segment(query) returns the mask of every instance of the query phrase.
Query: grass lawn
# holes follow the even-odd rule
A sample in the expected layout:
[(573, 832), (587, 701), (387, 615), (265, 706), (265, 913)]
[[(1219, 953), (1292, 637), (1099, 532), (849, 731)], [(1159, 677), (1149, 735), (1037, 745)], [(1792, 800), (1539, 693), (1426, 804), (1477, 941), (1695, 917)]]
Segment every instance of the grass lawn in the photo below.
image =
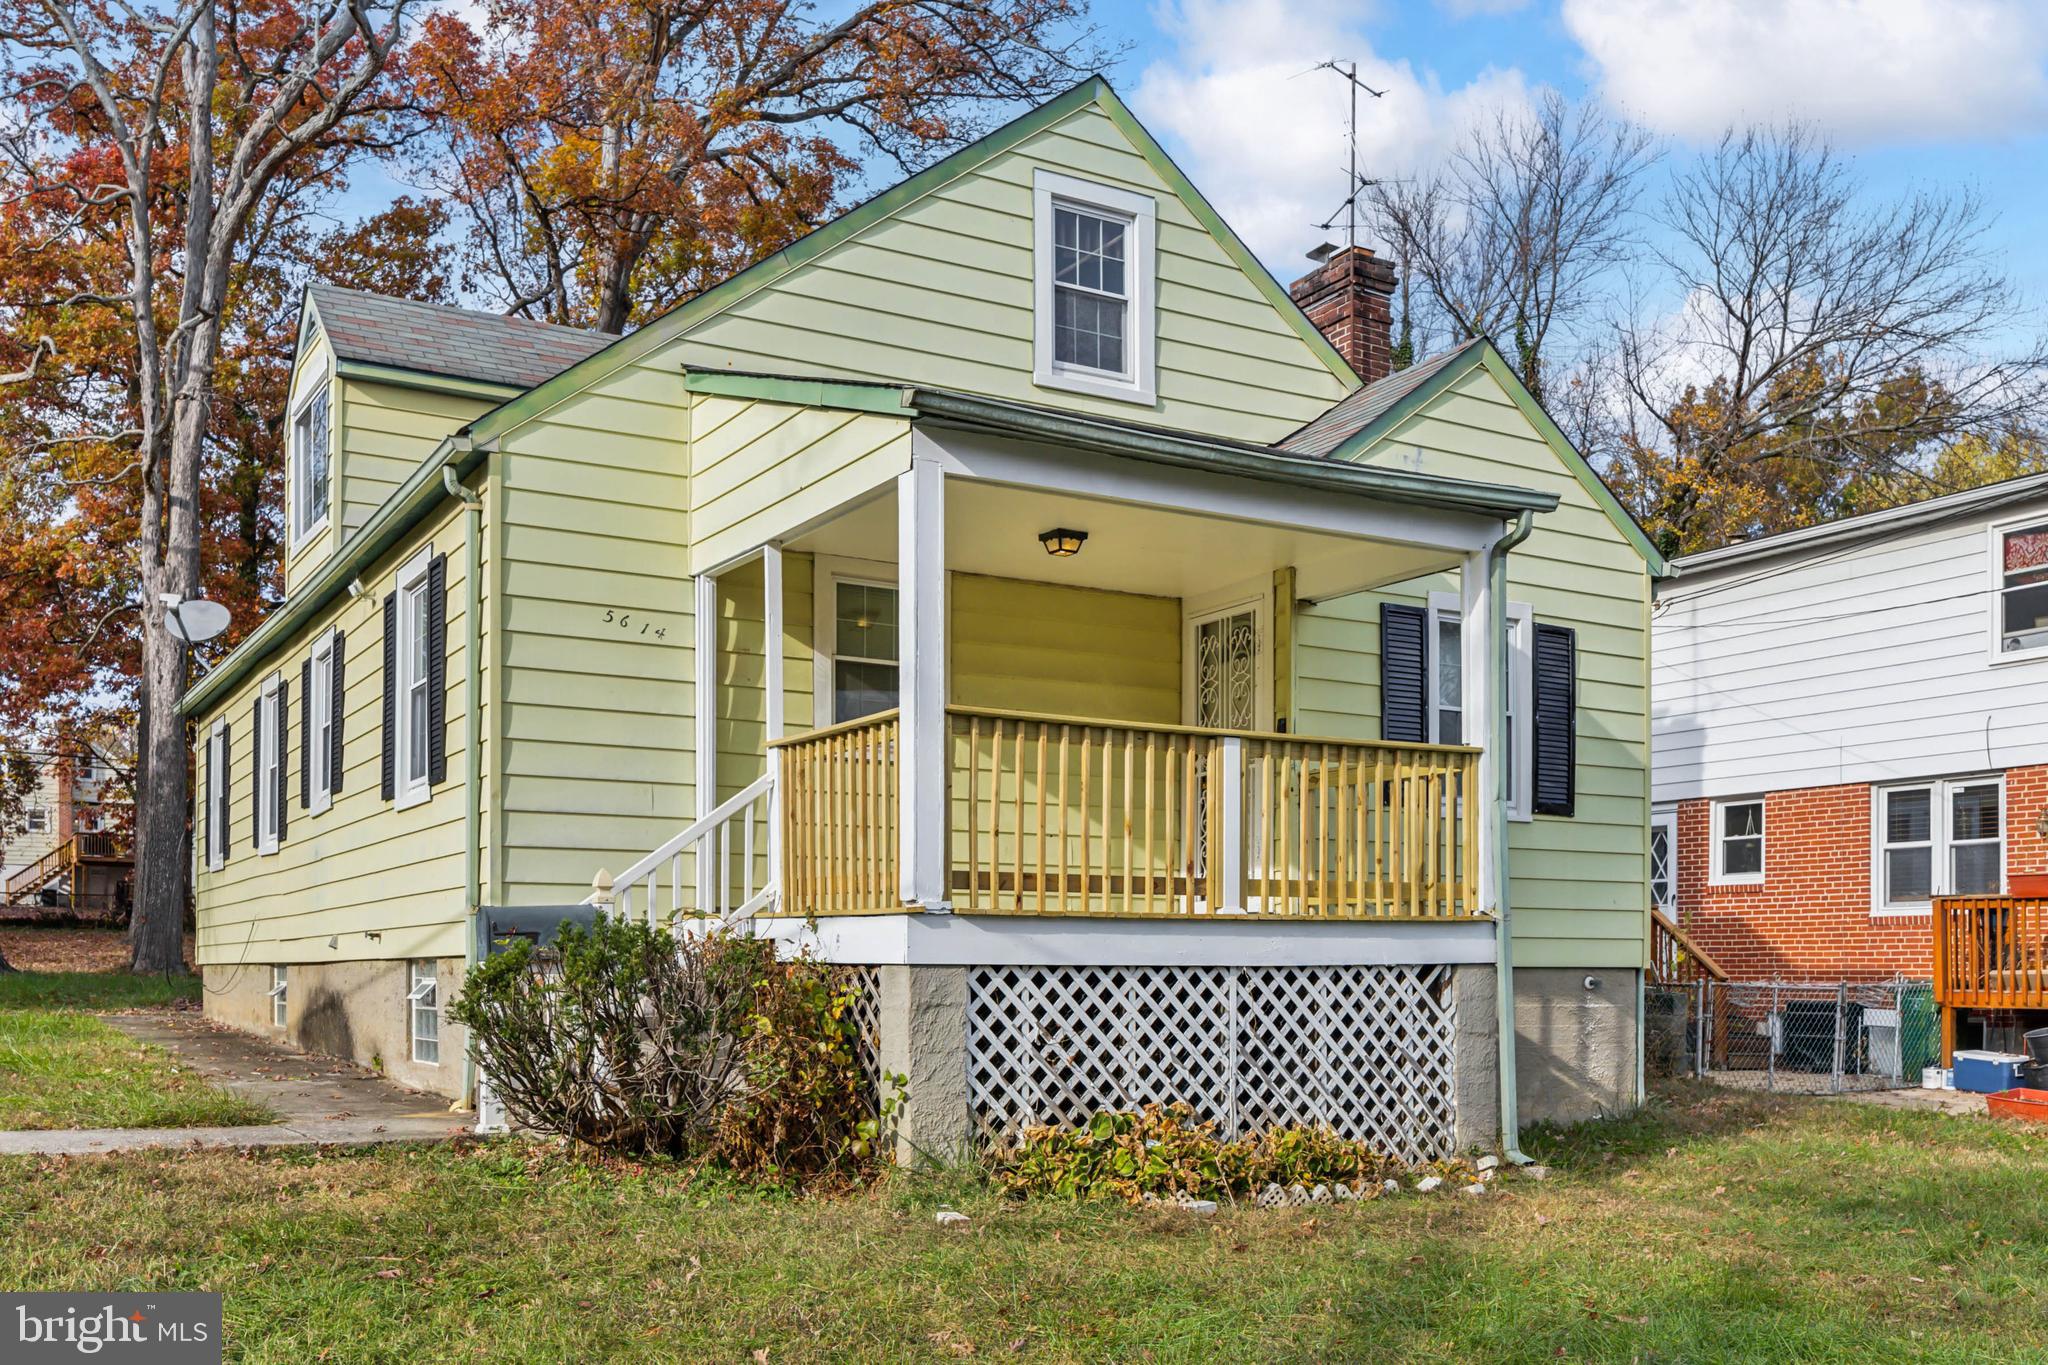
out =
[[(12, 1289), (222, 1289), (231, 1360), (930, 1360), (1971, 1361), (2043, 1359), (2048, 1333), (2048, 1134), (1982, 1120), (1685, 1087), (1639, 1118), (1547, 1135), (1531, 1143), (1558, 1171), (1548, 1182), (1511, 1181), (1481, 1199), (1443, 1193), (1292, 1212), (1225, 1211), (1213, 1220), (1108, 1206), (1009, 1205), (968, 1178), (899, 1178), (849, 1199), (788, 1200), (689, 1182), (672, 1169), (604, 1169), (515, 1143), (325, 1155), (153, 1154), (0, 1162), (0, 1255)], [(973, 1216), (964, 1230), (934, 1226), (941, 1201)]]
[[(175, 1066), (163, 1049), (133, 1041), (89, 1012), (188, 1006), (200, 999), (200, 979), (190, 975), (133, 976), (116, 970), (28, 970), (0, 973), (0, 1129), (220, 1126), (270, 1122), (275, 1116), (267, 1107), (242, 1100)], [(11, 963), (32, 969), (41, 962), (69, 964), (97, 958), (98, 939), (115, 940), (103, 931), (12, 930), (4, 945)]]
[(176, 1066), (163, 1049), (133, 1040), (90, 1014), (44, 1010), (0, 1009), (0, 1129), (148, 1128), (261, 1124), (276, 1118), (269, 1108), (237, 1097)]

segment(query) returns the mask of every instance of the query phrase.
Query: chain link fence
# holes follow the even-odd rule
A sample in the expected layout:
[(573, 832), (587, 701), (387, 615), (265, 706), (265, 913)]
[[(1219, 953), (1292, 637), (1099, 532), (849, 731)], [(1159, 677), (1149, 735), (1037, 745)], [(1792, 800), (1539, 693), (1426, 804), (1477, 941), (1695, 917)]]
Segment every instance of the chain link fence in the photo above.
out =
[(1923, 1069), (1939, 1064), (1939, 1030), (1931, 983), (1898, 978), (1879, 982), (1745, 982), (1704, 980), (1686, 985), (1652, 988), (1649, 1061), (1660, 1073), (1696, 1075), (1729, 1085), (1781, 1093), (1821, 1094), (1921, 1086)]

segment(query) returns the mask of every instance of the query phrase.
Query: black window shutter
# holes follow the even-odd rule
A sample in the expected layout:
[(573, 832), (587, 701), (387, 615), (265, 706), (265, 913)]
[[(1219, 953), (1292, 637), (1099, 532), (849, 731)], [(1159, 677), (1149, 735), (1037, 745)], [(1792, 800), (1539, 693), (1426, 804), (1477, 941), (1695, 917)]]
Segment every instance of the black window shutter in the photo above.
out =
[(395, 798), (396, 730), (397, 596), (394, 592), (385, 596), (383, 607), (382, 755), (382, 799), (389, 801)]
[(346, 644), (344, 632), (336, 630), (333, 635), (330, 690), (331, 709), (330, 728), (330, 753), (328, 771), (330, 794), (339, 793), (343, 786), (343, 768), (342, 764), (343, 742), (342, 726), (344, 711), (344, 661)]
[(218, 823), (220, 829), (221, 861), (224, 865), (231, 848), (231, 825), (229, 819), (231, 808), (231, 778), (232, 770), (231, 747), (231, 724), (224, 721), (222, 727), (220, 755)]
[(428, 775), (430, 786), (446, 780), (446, 554), (435, 556), (429, 563), (427, 587), (428, 673)]
[(1428, 735), (1427, 661), (1426, 643), (1427, 611), (1413, 606), (1382, 602), (1380, 626), (1381, 739), (1391, 742), (1424, 743)]
[(1534, 765), (1534, 812), (1542, 814), (1572, 816), (1575, 808), (1576, 638), (1573, 629), (1536, 622), (1533, 641)]
[(312, 660), (309, 656), (302, 664), (300, 709), (301, 737), (300, 801), (302, 810), (310, 809), (312, 760), (311, 748), (314, 738), (314, 729), (311, 705), (314, 690), (312, 682)]
[(252, 826), (252, 847), (260, 849), (261, 837), (261, 743), (263, 699), (260, 692), (254, 704), (252, 719)]
[(275, 787), (277, 838), (281, 846), (287, 831), (287, 763), (288, 747), (287, 718), (289, 714), (289, 682), (280, 678), (275, 700), (276, 755), (278, 760)]

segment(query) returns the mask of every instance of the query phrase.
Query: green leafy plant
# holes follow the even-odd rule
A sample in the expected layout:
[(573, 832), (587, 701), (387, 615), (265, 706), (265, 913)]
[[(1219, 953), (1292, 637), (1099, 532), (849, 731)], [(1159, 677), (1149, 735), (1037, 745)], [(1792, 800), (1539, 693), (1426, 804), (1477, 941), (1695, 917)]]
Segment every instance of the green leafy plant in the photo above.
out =
[(547, 951), (521, 941), (471, 970), (451, 1015), (469, 1029), (472, 1049), (496, 1096), (519, 1125), (622, 1155), (713, 1159), (740, 1174), (780, 1178), (864, 1171), (875, 1159), (878, 1105), (862, 1077), (853, 1011), (857, 993), (828, 967), (806, 957), (778, 961), (773, 943), (718, 931), (675, 935), (639, 922), (607, 918), (588, 928), (565, 923)]
[(1215, 1122), (1197, 1121), (1189, 1105), (1151, 1105), (1138, 1112), (1101, 1112), (1080, 1128), (1043, 1126), (1026, 1129), (1019, 1144), (996, 1160), (995, 1175), (999, 1185), (1017, 1196), (1049, 1195), (1077, 1199), (1117, 1198), (1136, 1203), (1148, 1196), (1222, 1198), (1254, 1195), (1269, 1185), (1344, 1185), (1360, 1193), (1372, 1190), (1399, 1166), (1363, 1142), (1342, 1137), (1327, 1126), (1294, 1126), (1275, 1128), (1229, 1140), (1221, 1139)]

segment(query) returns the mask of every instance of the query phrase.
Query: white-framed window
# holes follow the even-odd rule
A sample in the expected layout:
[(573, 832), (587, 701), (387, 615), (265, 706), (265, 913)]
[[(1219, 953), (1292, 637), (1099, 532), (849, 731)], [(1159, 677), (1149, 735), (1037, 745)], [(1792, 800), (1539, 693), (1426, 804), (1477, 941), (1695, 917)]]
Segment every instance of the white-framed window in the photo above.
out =
[(817, 638), (826, 646), (818, 652), (818, 700), (815, 718), (820, 725), (833, 724), (895, 708), (900, 702), (900, 602), (897, 584), (852, 565), (824, 569), (819, 576)]
[[(1427, 655), (1428, 742), (1452, 744), (1480, 743), (1480, 735), (1468, 738), (1462, 708), (1461, 598), (1455, 593), (1432, 593), (1429, 597), (1425, 644)], [(1531, 820), (1533, 793), (1533, 727), (1523, 719), (1533, 714), (1533, 615), (1529, 604), (1509, 602), (1507, 612), (1509, 675), (1506, 703), (1508, 740), (1506, 757), (1510, 795), (1509, 818), (1516, 820)]]
[(397, 739), (394, 805), (402, 809), (426, 800), (430, 794), (430, 682), (429, 571), (432, 559), (432, 545), (426, 546), (405, 567), (398, 577), (395, 706)]
[(47, 833), (49, 826), (47, 808), (39, 806), (27, 808), (25, 812), (25, 830), (29, 833)]
[(282, 965), (272, 965), (272, 983), (269, 995), (272, 1002), (272, 1020), (275, 1027), (286, 1028), (288, 1007), (288, 969)]
[(409, 1010), (412, 1058), (415, 1063), (438, 1065), (440, 1060), (439, 1044), (438, 963), (432, 959), (418, 959), (410, 962), (410, 989), (407, 997)]
[(1999, 895), (2004, 889), (2003, 780), (1996, 775), (1891, 785), (1873, 791), (1873, 909), (1879, 913), (1926, 913), (1934, 895)]
[(1761, 797), (1713, 802), (1711, 810), (1711, 858), (1710, 883), (1714, 885), (1754, 885), (1763, 883), (1765, 875), (1765, 803)]
[(208, 740), (206, 768), (206, 787), (207, 815), (205, 833), (205, 861), (208, 870), (217, 870), (224, 866), (229, 845), (229, 791), (227, 777), (228, 734), (225, 722), (217, 720), (213, 725)]
[(304, 761), (308, 766), (309, 812), (317, 814), (330, 808), (334, 789), (333, 772), (333, 724), (335, 668), (335, 633), (330, 629), (315, 642), (308, 678), (306, 719), (309, 732), (304, 738)]
[(331, 480), (330, 386), (322, 382), (298, 408), (291, 422), (291, 537), (294, 547), (321, 528), (327, 520)]
[(1650, 824), (1649, 863), (1650, 894), (1653, 907), (1675, 920), (1677, 911), (1677, 896), (1679, 881), (1679, 853), (1676, 811), (1667, 808), (1653, 811)]
[(279, 805), (282, 793), (281, 773), (284, 763), (285, 720), (280, 702), (279, 676), (273, 675), (264, 682), (258, 709), (258, 733), (256, 737), (256, 789), (253, 794), (258, 810), (258, 854), (275, 854), (279, 847)]
[(1156, 205), (1151, 197), (1040, 169), (1034, 176), (1034, 263), (1035, 285), (1034, 380), (1039, 385), (1149, 405), (1155, 403), (1154, 338)]

